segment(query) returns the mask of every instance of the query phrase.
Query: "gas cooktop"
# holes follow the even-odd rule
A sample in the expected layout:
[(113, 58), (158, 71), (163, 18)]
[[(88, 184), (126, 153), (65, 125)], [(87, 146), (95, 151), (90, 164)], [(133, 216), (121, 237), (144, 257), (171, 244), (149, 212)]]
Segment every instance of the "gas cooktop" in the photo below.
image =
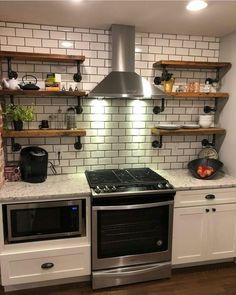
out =
[(121, 195), (125, 195), (133, 193), (138, 194), (143, 193), (147, 194), (151, 194), (161, 192), (173, 192), (174, 190), (173, 186), (164, 178), (149, 168), (131, 168), (129, 169), (110, 169), (90, 171), (85, 172), (89, 185), (92, 191), (92, 196), (104, 196)]

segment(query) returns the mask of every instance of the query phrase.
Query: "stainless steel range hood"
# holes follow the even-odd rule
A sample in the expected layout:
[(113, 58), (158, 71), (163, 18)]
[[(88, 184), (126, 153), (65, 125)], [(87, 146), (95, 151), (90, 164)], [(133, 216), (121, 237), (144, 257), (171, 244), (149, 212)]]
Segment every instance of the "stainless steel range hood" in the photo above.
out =
[(134, 71), (135, 65), (135, 26), (117, 25), (111, 25), (112, 39), (112, 72), (107, 75), (89, 94), (88, 96), (92, 98), (150, 98), (153, 96), (165, 96), (164, 92), (163, 92), (158, 88), (145, 79), (140, 76)]

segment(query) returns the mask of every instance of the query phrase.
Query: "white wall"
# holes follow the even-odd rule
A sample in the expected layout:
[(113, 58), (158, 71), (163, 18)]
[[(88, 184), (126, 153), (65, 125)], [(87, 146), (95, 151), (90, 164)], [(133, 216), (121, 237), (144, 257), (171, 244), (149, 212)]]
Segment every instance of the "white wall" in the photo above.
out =
[(220, 48), (220, 61), (231, 62), (232, 66), (230, 70), (224, 77), (222, 81), (222, 91), (229, 92), (230, 96), (222, 111), (220, 115), (220, 125), (226, 129), (227, 133), (220, 150), (220, 158), (223, 163), (225, 167), (225, 171), (234, 176), (236, 176), (236, 32), (221, 39)]

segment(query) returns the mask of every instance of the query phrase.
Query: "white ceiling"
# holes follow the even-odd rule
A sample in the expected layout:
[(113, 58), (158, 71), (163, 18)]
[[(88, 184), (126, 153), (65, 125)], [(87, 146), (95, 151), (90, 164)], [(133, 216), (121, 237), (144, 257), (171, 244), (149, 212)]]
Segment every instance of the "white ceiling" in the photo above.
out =
[(36, 0), (26, 1), (4, 1), (0, 0), (0, 20), (7, 21), (54, 25), (81, 27), (82, 28), (92, 28), (109, 29), (111, 24), (115, 23), (118, 24), (135, 25), (138, 32), (171, 33), (216, 36), (223, 36), (236, 31), (236, 1), (220, 1), (208, 0), (208, 7), (204, 10), (197, 12), (190, 12), (185, 9), (186, 1), (181, 1), (177, 0), (173, 1), (161, 1), (157, 0), (151, 1), (128, 1), (122, 0), (118, 1), (110, 0), (106, 1), (94, 0), (85, 0), (78, 2), (71, 0), (34, 1)]

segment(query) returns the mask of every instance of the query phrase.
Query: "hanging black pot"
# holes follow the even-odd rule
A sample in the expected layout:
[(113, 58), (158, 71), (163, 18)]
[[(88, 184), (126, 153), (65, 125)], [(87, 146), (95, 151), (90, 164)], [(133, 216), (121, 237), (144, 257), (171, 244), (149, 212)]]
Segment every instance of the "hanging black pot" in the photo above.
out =
[(15, 121), (13, 121), (14, 130), (17, 131), (19, 131), (23, 130), (23, 121), (19, 120)]

